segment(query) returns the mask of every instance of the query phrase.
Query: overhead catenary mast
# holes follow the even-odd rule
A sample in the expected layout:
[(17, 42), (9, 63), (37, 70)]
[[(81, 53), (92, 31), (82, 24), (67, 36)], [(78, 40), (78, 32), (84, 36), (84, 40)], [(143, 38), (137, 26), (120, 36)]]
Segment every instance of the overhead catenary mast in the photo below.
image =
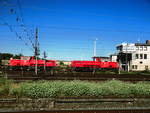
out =
[[(96, 57), (96, 41), (98, 40), (97, 37), (94, 41), (94, 46), (93, 51), (93, 58), (95, 62), (96, 60), (94, 57)], [(93, 72), (93, 76), (95, 73), (96, 69), (95, 68), (97, 67), (94, 67)]]
[(35, 72), (36, 76), (38, 73), (37, 62), (38, 64), (37, 59), (40, 54), (39, 53), (39, 49), (38, 36), (38, 28), (36, 28), (35, 42), (34, 49), (34, 55), (36, 59), (35, 68)]
[(93, 52), (93, 57), (96, 57), (96, 41), (98, 40), (97, 37), (94, 41), (94, 45)]
[(46, 71), (46, 58), (47, 56), (45, 50), (43, 54), (44, 58), (44, 71)]

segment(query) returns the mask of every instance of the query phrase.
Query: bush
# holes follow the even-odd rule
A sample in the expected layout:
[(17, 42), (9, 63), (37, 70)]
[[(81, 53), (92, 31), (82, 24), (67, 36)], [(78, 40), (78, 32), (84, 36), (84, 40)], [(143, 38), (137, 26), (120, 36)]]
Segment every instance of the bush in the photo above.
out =
[(12, 84), (12, 86), (9, 91), (9, 94), (12, 95), (16, 96), (17, 98), (23, 95), (22, 90), (20, 86), (15, 84), (16, 85)]
[(43, 82), (45, 83), (41, 82), (37, 82), (39, 83), (25, 83), (21, 84), (20, 88), (21, 88), (22, 93), (24, 96), (37, 98), (40, 97), (40, 98), (47, 97), (55, 97), (60, 94), (61, 89), (60, 91), (60, 89), (62, 85), (61, 86), (61, 82)]
[(71, 82), (66, 82), (66, 84), (64, 84), (63, 88), (61, 90), (61, 94), (64, 96), (75, 96), (79, 97), (80, 96), (84, 96), (88, 95), (89, 90), (90, 88), (88, 83), (80, 81), (73, 81)]
[(8, 95), (9, 93), (9, 91), (11, 87), (12, 80), (8, 80), (5, 78), (0, 78), (0, 95)]
[(10, 90), (10, 94), (20, 96), (22, 96), (34, 98), (49, 98), (67, 96), (74, 96), (78, 97), (85, 96), (98, 97), (109, 96), (126, 97), (145, 96), (150, 96), (150, 83), (146, 82), (141, 82), (134, 84), (132, 83), (119, 81), (115, 80), (110, 80), (112, 81), (108, 81), (97, 83), (93, 82), (81, 81), (53, 81), (47, 82), (49, 81), (43, 81), (28, 83), (23, 83), (19, 84), (19, 87), (13, 88)]
[(5, 93), (5, 91), (3, 87), (0, 87), (0, 95), (4, 95)]

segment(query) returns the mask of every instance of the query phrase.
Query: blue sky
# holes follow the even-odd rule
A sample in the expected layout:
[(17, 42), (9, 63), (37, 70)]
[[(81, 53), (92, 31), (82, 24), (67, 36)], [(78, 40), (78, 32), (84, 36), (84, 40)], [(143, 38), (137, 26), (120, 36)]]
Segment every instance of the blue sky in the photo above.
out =
[[(12, 33), (7, 25), (1, 25), (0, 30), (0, 36), (2, 41), (0, 43), (0, 52), (8, 52), (16, 54), (18, 53), (22, 53), (27, 56), (33, 55), (33, 51), (28, 47), (32, 47), (29, 39), (27, 35), (31, 36), (31, 40), (34, 41), (33, 37), (35, 33), (35, 28), (38, 27), (39, 29), (39, 40), (40, 44), (41, 58), (43, 51), (46, 51), (48, 55), (48, 59), (65, 60), (91, 60), (93, 53), (93, 41), (98, 37), (97, 44), (97, 55), (102, 56), (107, 56), (112, 53), (116, 52), (116, 45), (125, 42), (133, 43), (138, 41), (139, 38), (141, 43), (144, 43), (146, 39), (150, 39), (150, 1), (148, 0), (19, 0), (21, 5), (21, 12), (19, 6), (16, 1), (7, 0), (7, 2), (3, 2), (3, 0), (1, 0), (0, 8), (1, 12), (0, 17), (0, 24), (4, 24), (5, 21), (12, 27), (13, 31)], [(27, 27), (21, 27), (21, 21), (17, 22), (16, 17), (23, 18), (23, 24)], [(18, 39), (15, 34), (16, 32), (23, 40)], [(25, 45), (25, 41), (29, 45), (27, 46)], [(13, 12), (9, 11), (13, 8)], [(24, 32), (25, 28), (28, 32)]]

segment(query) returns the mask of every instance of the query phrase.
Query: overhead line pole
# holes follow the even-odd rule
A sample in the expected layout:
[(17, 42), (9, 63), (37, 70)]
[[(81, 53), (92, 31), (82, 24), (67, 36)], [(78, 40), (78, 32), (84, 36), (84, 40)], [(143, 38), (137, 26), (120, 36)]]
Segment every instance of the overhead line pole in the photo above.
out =
[[(94, 43), (93, 54), (94, 61), (96, 61), (96, 59), (94, 57), (96, 57), (96, 45), (97, 37), (94, 41)], [(94, 65), (93, 74), (95, 74), (96, 68), (95, 70), (96, 67)]]
[(93, 54), (94, 58), (96, 55), (96, 45), (97, 37), (94, 41), (94, 43)]
[(36, 32), (35, 41), (35, 45), (34, 50), (35, 48), (35, 54), (34, 52), (36, 60), (35, 68), (35, 72), (36, 76), (38, 73), (37, 62), (38, 64), (37, 60), (39, 53), (38, 40), (38, 28), (36, 28)]
[(43, 54), (44, 56), (44, 70), (46, 73), (46, 56), (47, 58), (45, 50)]
[(96, 55), (96, 39), (94, 42), (94, 53), (93, 54), (95, 58)]

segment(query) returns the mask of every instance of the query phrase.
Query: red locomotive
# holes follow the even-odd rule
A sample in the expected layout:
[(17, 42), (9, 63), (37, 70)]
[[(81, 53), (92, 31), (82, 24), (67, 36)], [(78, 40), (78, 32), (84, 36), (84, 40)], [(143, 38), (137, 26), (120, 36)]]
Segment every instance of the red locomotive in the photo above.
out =
[(71, 66), (72, 69), (76, 71), (92, 71), (93, 69), (102, 70), (115, 70), (119, 69), (119, 64), (117, 62), (103, 61), (99, 58), (98, 58), (94, 61), (72, 61), (70, 66)]
[[(101, 58), (97, 58), (93, 61), (71, 61), (71, 65), (68, 67), (71, 67), (72, 70), (77, 71), (93, 71), (94, 69), (97, 70), (114, 70), (119, 69), (119, 64), (117, 62), (103, 61), (102, 62)], [(36, 64), (36, 62), (39, 69), (44, 69), (45, 66), (47, 68), (45, 69), (51, 70), (53, 68), (59, 66), (57, 65), (55, 60), (43, 60), (39, 59), (36, 61), (34, 57), (28, 57), (22, 56), (21, 59), (13, 59), (11, 58), (9, 62), (9, 67), (13, 68), (14, 69), (22, 69), (20, 68), (27, 69), (34, 69)]]
[(9, 61), (9, 66), (13, 68), (16, 68), (17, 69), (22, 67), (24, 69), (33, 69), (35, 66), (37, 62), (37, 66), (40, 68), (44, 67), (45, 66), (47, 68), (51, 68), (56, 67), (56, 61), (54, 60), (38, 60), (36, 61), (34, 57), (29, 57), (25, 56), (27, 57), (23, 56), (22, 55), (21, 59), (15, 59), (11, 58)]

